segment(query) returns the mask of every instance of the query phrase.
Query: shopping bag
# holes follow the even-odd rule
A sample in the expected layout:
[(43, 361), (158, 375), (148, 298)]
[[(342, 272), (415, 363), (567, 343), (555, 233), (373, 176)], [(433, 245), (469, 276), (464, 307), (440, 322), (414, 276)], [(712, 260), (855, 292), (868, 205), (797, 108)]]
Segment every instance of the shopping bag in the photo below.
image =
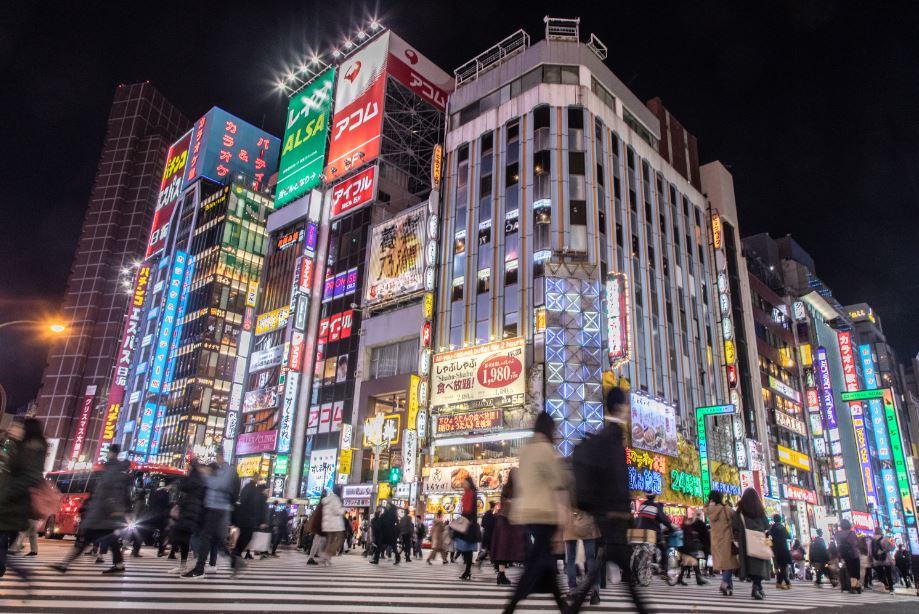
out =
[(449, 526), (454, 532), (459, 533), (465, 535), (468, 531), (472, 522), (465, 516), (459, 516), (450, 522)]
[(248, 550), (258, 553), (261, 552), (268, 552), (271, 548), (271, 533), (266, 531), (255, 531), (247, 547)]
[(768, 544), (765, 532), (755, 530), (747, 529), (743, 515), (741, 514), (742, 523), (744, 527), (746, 551), (746, 555), (750, 557), (765, 560), (771, 560), (774, 556), (771, 548)]

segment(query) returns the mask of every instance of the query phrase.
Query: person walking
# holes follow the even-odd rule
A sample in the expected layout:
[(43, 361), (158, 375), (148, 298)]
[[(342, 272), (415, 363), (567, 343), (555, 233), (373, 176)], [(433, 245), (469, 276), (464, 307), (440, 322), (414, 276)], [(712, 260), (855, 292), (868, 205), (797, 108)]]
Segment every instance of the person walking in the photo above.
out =
[(863, 587), (870, 590), (873, 586), (873, 571), (870, 553), (870, 539), (865, 534), (859, 534), (858, 537), (859, 564), (863, 574)]
[(787, 528), (783, 525), (780, 514), (774, 514), (772, 518), (773, 523), (768, 530), (768, 534), (772, 541), (772, 547), (776, 578), (776, 588), (782, 590), (790, 590), (791, 586), (788, 574), (789, 567), (792, 563), (791, 554), (789, 548), (789, 543), (790, 536)]
[(493, 532), (496, 501), (490, 501), (488, 508), (482, 516), (481, 525), (482, 540), (476, 562), (480, 570), (484, 562), (488, 557), (490, 552)]
[[(579, 543), (583, 544), (583, 548), (585, 560), (585, 575), (590, 576), (597, 564), (596, 549), (600, 533), (595, 520), (592, 516), (573, 506), (568, 506), (563, 537), (565, 544), (565, 565), (568, 583), (569, 594), (574, 593), (578, 587), (577, 574), (577, 556)], [(594, 585), (590, 591), (590, 604), (594, 605), (600, 602), (599, 585)]]
[(204, 575), (204, 569), (213, 547), (231, 557), (231, 567), (234, 573), (245, 566), (241, 559), (232, 555), (227, 546), (230, 515), (238, 498), (239, 490), (239, 481), (235, 467), (226, 462), (222, 447), (217, 447), (216, 460), (212, 467), (212, 474), (205, 476), (204, 516), (199, 535), (199, 549), (195, 568), (184, 573), (181, 577), (193, 578)]
[[(462, 580), (471, 580), (471, 571), (473, 556), (478, 544), (481, 540), (481, 531), (477, 519), (477, 490), (473, 479), (467, 476), (464, 482), (464, 491), (461, 499), (460, 518), (465, 519), (465, 523), (461, 521), (453, 527), (455, 548), (457, 552), (461, 553), (464, 565), (464, 571), (460, 578)], [(461, 528), (461, 524), (465, 524), (465, 529)]]
[(877, 578), (882, 581), (887, 592), (894, 592), (894, 587), (892, 575), (893, 558), (891, 554), (894, 548), (893, 544), (888, 537), (885, 536), (882, 527), (877, 527), (875, 531), (875, 535), (871, 540), (871, 551), (872, 565)]
[(426, 535), (426, 528), (421, 516), (417, 515), (415, 518), (415, 524), (414, 549), (413, 554), (418, 560), (422, 560), (423, 554), (422, 549), (423, 541)]
[(272, 535), (270, 556), (274, 558), (278, 558), (277, 549), (282, 542), (286, 541), (288, 537), (290, 517), (290, 508), (292, 504), (292, 500), (288, 499), (285, 503), (278, 504), (271, 518), (271, 523)]
[(619, 567), (623, 581), (627, 583), (632, 601), (638, 614), (647, 614), (648, 610), (634, 577), (630, 572), (631, 547), (628, 542), (628, 530), (632, 522), (624, 440), (624, 428), (630, 412), (630, 403), (627, 393), (619, 387), (614, 387), (607, 394), (605, 401), (604, 427), (599, 434), (585, 438), (575, 449), (572, 457), (574, 468), (577, 507), (595, 516), (601, 535), (601, 555), (593, 573), (580, 583), (574, 595), (569, 594), (570, 614), (578, 614), (590, 588), (596, 584), (598, 575), (605, 572), (607, 562), (613, 562)]
[(176, 504), (171, 512), (172, 522), (170, 529), (170, 541), (173, 547), (178, 550), (180, 558), (179, 565), (167, 573), (178, 575), (186, 572), (192, 535), (198, 532), (203, 518), (205, 485), (204, 480), (204, 473), (209, 470), (200, 464), (197, 459), (193, 459), (190, 465), (189, 474), (178, 481)]
[(492, 536), (490, 557), (497, 568), (496, 585), (511, 585), (510, 581), (506, 575), (506, 569), (509, 564), (520, 564), (525, 560), (526, 544), (527, 536), (523, 526), (512, 523), (511, 518), (518, 472), (517, 468), (512, 468), (502, 488)]
[(747, 488), (742, 495), (732, 519), (732, 526), (734, 537), (734, 541), (738, 542), (739, 552), (739, 577), (743, 580), (749, 579), (752, 583), (752, 598), (756, 600), (764, 600), (764, 594), (762, 585), (763, 579), (770, 577), (771, 557), (759, 550), (764, 544), (755, 544), (750, 541), (757, 538), (760, 533), (765, 539), (765, 534), (769, 528), (763, 503), (756, 491), (752, 488)]
[[(29, 573), (25, 567), (8, 559), (8, 550), (17, 539), (20, 531), (28, 530), (31, 511), (31, 490), (40, 486), (47, 447), (40, 422), (33, 418), (27, 418), (20, 426), (17, 422), (9, 429), (7, 445), (8, 455), (0, 470), (0, 577), (4, 576), (7, 566), (23, 579), (28, 579)], [(31, 553), (37, 552), (37, 546), (33, 544)]]
[(700, 568), (699, 561), (705, 557), (703, 536), (699, 532), (698, 525), (696, 521), (687, 517), (684, 521), (682, 528), (684, 536), (684, 544), (677, 549), (680, 553), (681, 567), (678, 583), (686, 586), (684, 575), (688, 578), (691, 573), (694, 573), (697, 585), (704, 585), (709, 583), (702, 577)]
[(319, 564), (323, 566), (330, 566), (332, 557), (337, 555), (344, 541), (345, 531), (344, 512), (342, 502), (339, 495), (340, 485), (335, 485), (322, 501), (322, 513), (321, 528), (326, 540), (325, 547), (319, 559)]
[(234, 559), (239, 559), (250, 543), (256, 530), (268, 530), (268, 523), (267, 484), (263, 482), (257, 482), (253, 480), (247, 483), (240, 493), (239, 502), (234, 514), (234, 523), (239, 531), (232, 553)]
[(822, 579), (824, 575), (828, 575), (827, 566), (830, 560), (830, 553), (826, 542), (823, 537), (823, 529), (816, 529), (816, 535), (810, 545), (808, 552), (808, 560), (814, 569), (815, 577), (814, 585), (817, 587), (823, 587)]
[(116, 532), (127, 526), (126, 515), (131, 508), (129, 462), (117, 459), (121, 448), (116, 444), (112, 444), (107, 453), (107, 459), (103, 465), (88, 503), (88, 509), (81, 517), (80, 530), (83, 534), (83, 538), (77, 540), (73, 548), (61, 563), (52, 567), (58, 571), (66, 573), (72, 561), (82, 553), (85, 548), (94, 544), (99, 544), (100, 556), (105, 548), (111, 549), (113, 565), (102, 574), (124, 574), (125, 568), (121, 549)]
[(733, 596), (733, 572), (739, 567), (738, 552), (732, 529), (734, 512), (723, 501), (723, 493), (711, 490), (705, 512), (711, 526), (710, 535), (712, 566), (714, 570), (721, 572), (721, 583), (719, 589), (723, 596)]
[(840, 578), (841, 590), (845, 592), (862, 593), (860, 582), (860, 566), (858, 537), (852, 529), (851, 521), (844, 518), (839, 521), (839, 529), (835, 536), (835, 540), (840, 558), (843, 563), (849, 582), (844, 582)]
[(791, 576), (793, 578), (805, 580), (806, 572), (806, 563), (805, 561), (807, 554), (799, 539), (796, 538), (793, 542), (790, 551), (790, 555), (792, 562), (792, 568), (793, 572)]
[(411, 562), (411, 557), (413, 549), (413, 538), (415, 529), (410, 512), (407, 510), (403, 510), (399, 523), (399, 545), (406, 562)]
[(149, 495), (145, 510), (143, 523), (154, 540), (154, 544), (157, 548), (157, 557), (164, 557), (168, 534), (167, 532), (170, 510), (170, 495), (165, 482), (160, 482), (157, 488)]
[(517, 524), (525, 525), (531, 542), (526, 556), (524, 571), (504, 612), (508, 614), (512, 613), (523, 599), (536, 592), (551, 592), (560, 611), (564, 612), (567, 605), (562, 597), (557, 580), (557, 564), (552, 551), (552, 537), (566, 519), (559, 514), (558, 501), (560, 496), (568, 497), (569, 479), (566, 470), (554, 447), (555, 422), (547, 412), (541, 412), (536, 418), (531, 439), (520, 451), (512, 520)]
[(444, 546), (444, 541), (446, 530), (446, 526), (443, 517), (443, 512), (438, 510), (436, 514), (430, 530), (431, 550), (427, 559), (427, 563), (431, 566), (436, 558), (437, 554), (440, 554), (444, 565), (448, 564), (447, 555)]
[(910, 551), (901, 543), (897, 548), (894, 558), (895, 564), (899, 573), (900, 582), (907, 588), (911, 588), (912, 586), (911, 558)]

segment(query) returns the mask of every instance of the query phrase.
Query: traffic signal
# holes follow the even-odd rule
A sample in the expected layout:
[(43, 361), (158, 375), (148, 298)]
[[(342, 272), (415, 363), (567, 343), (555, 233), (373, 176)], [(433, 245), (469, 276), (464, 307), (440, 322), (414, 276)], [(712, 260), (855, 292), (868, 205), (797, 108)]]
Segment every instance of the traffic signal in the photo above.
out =
[(401, 481), (402, 471), (401, 467), (394, 466), (390, 468), (388, 482), (393, 485), (397, 484)]

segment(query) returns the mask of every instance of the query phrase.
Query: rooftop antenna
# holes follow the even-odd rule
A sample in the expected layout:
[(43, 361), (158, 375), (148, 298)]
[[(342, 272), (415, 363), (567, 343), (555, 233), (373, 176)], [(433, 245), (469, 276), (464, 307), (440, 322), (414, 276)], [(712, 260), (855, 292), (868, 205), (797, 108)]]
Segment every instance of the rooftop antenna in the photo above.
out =
[(545, 31), (546, 40), (553, 41), (558, 41), (579, 42), (579, 18), (556, 18), (545, 15), (544, 22), (546, 26)]

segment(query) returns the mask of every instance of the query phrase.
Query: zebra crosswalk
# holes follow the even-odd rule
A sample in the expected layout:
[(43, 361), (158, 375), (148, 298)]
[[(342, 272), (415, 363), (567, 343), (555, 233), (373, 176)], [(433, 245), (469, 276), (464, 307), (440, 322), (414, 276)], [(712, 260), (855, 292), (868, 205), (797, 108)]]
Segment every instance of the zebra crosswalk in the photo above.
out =
[[(226, 561), (220, 560), (215, 573), (188, 579), (167, 574), (176, 562), (153, 556), (149, 550), (144, 558), (128, 558), (124, 575), (110, 576), (100, 574), (109, 565), (94, 565), (92, 557), (80, 557), (65, 576), (49, 568), (49, 564), (63, 559), (68, 543), (42, 541), (39, 556), (18, 559), (32, 571), (28, 585), (10, 572), (0, 580), (0, 613), (99, 614), (103, 612), (303, 612), (317, 613), (362, 612), (373, 614), (422, 614), (460, 611), (464, 614), (492, 614), (503, 610), (513, 587), (498, 586), (490, 568), (474, 570), (472, 582), (459, 581), (460, 564), (429, 565), (417, 560), (397, 566), (386, 560), (374, 566), (354, 552), (334, 559), (332, 567), (308, 566), (301, 552), (287, 551), (280, 558), (253, 561), (244, 572), (232, 577)], [(643, 591), (654, 614), (745, 612), (752, 614), (800, 611), (856, 605), (871, 605), (873, 610), (883, 604), (910, 598), (876, 593), (851, 596), (832, 589), (796, 584), (792, 591), (780, 591), (766, 587), (766, 601), (754, 601), (749, 598), (749, 584), (738, 583), (734, 597), (722, 597), (715, 582), (705, 586), (669, 586), (657, 582)], [(601, 604), (585, 607), (584, 612), (614, 612), (618, 614), (632, 611), (626, 588), (617, 583), (601, 590)], [(548, 594), (531, 597), (518, 607), (518, 613), (552, 612), (556, 608)], [(511, 569), (508, 574), (513, 581), (520, 571)]]

